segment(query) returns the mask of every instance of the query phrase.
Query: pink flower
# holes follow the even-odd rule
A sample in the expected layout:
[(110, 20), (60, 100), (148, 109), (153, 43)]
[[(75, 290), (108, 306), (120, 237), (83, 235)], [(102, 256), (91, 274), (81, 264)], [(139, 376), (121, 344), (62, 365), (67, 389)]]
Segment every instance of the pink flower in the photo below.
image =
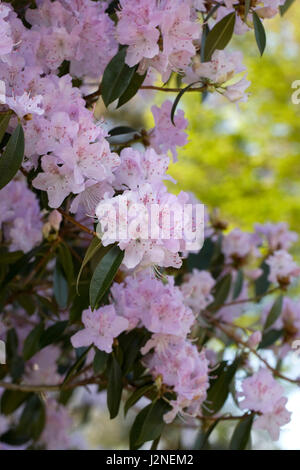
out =
[(43, 99), (41, 95), (38, 95), (32, 98), (30, 96), (27, 92), (24, 92), (23, 95), (19, 96), (7, 97), (6, 100), (7, 105), (21, 118), (28, 114), (35, 114), (42, 115), (44, 112), (40, 105), (41, 105)]
[(244, 232), (237, 228), (234, 228), (229, 234), (224, 237), (222, 245), (222, 250), (224, 254), (227, 261), (232, 261), (245, 258), (251, 255), (257, 256), (258, 252), (256, 246), (258, 242), (258, 238), (253, 234), (248, 233)]
[(282, 249), (283, 250), (289, 249), (292, 244), (298, 240), (298, 234), (294, 232), (288, 230), (288, 225), (285, 223), (267, 223), (263, 224), (255, 224), (256, 233), (267, 241), (269, 248), (273, 251)]
[(285, 406), (288, 400), (286, 397), (281, 397), (276, 403), (272, 411), (273, 412), (266, 413), (261, 416), (257, 417), (252, 428), (257, 429), (263, 429), (268, 431), (271, 437), (275, 441), (279, 440), (280, 433), (280, 428), (286, 424), (290, 422), (291, 412), (288, 411)]
[(261, 341), (262, 337), (262, 333), (259, 331), (255, 331), (249, 338), (247, 342), (247, 344), (250, 348), (254, 349)]
[(99, 349), (108, 353), (112, 352), (112, 348), (113, 340), (128, 328), (128, 322), (126, 318), (116, 315), (114, 305), (109, 305), (100, 308), (93, 312), (90, 308), (83, 311), (82, 320), (85, 328), (76, 333), (71, 339), (73, 347), (77, 348), (94, 344)]
[(192, 273), (187, 275), (184, 279), (184, 281), (180, 287), (183, 295), (185, 304), (189, 306), (194, 312), (197, 316), (208, 305), (213, 301), (213, 297), (210, 292), (215, 284), (215, 281), (212, 277), (209, 272), (205, 271), (200, 271), (196, 269), (193, 269)]
[(270, 272), (268, 278), (270, 282), (278, 283), (282, 282), (285, 284), (289, 283), (292, 277), (298, 277), (300, 274), (300, 268), (287, 251), (283, 250), (276, 250), (266, 261), (270, 268)]
[(150, 133), (150, 140), (151, 144), (158, 153), (163, 153), (169, 150), (173, 153), (173, 160), (177, 155), (176, 147), (179, 146), (181, 147), (187, 144), (187, 134), (183, 131), (187, 128), (188, 122), (184, 117), (184, 111), (178, 110), (174, 118), (175, 127), (171, 121), (171, 116), (172, 102), (169, 99), (162, 104), (161, 108), (153, 105), (151, 109), (153, 114), (155, 122), (155, 126)]
[(245, 379), (242, 383), (242, 391), (239, 396), (244, 396), (244, 398), (240, 403), (240, 407), (243, 409), (247, 409), (264, 413), (269, 413), (273, 411), (275, 405), (282, 396), (283, 392), (283, 387), (273, 378), (272, 374), (269, 370), (261, 368), (259, 371), (250, 377)]

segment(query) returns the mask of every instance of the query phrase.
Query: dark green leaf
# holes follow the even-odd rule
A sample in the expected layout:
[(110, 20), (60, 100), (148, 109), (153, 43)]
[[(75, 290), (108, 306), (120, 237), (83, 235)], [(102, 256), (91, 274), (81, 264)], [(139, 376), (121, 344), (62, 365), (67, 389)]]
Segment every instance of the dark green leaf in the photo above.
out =
[(223, 50), (227, 45), (231, 39), (233, 34), (236, 18), (236, 13), (232, 12), (223, 18), (221, 21), (216, 24), (208, 34), (206, 38), (205, 45), (205, 51), (204, 55), (205, 61), (210, 61), (213, 54), (215, 50)]
[(132, 449), (137, 448), (144, 444), (145, 442), (155, 440), (162, 434), (165, 424), (163, 418), (164, 414), (170, 410), (170, 405), (163, 400), (164, 399), (160, 399), (152, 403), (142, 410), (137, 416), (134, 422), (130, 432), (130, 448)]
[(1, 413), (8, 415), (12, 413), (31, 396), (31, 393), (27, 392), (9, 390), (5, 390), (1, 398)]
[(68, 321), (60, 321), (52, 325), (43, 332), (40, 339), (40, 347), (43, 348), (51, 344), (59, 342), (68, 324)]
[(213, 291), (214, 299), (213, 303), (209, 305), (208, 309), (213, 311), (215, 310), (222, 305), (223, 305), (228, 297), (231, 288), (231, 284), (232, 278), (231, 273), (228, 273), (217, 282)]
[(21, 124), (18, 124), (16, 128), (11, 136), (1, 157), (0, 158), (0, 190), (15, 176), (21, 165), (23, 159), (24, 153), (24, 135), (23, 130)]
[(102, 351), (98, 349), (96, 349), (93, 364), (93, 368), (95, 375), (98, 375), (104, 372), (106, 368), (107, 362), (109, 355), (104, 351)]
[(37, 440), (44, 428), (46, 417), (45, 406), (42, 400), (38, 395), (34, 394), (27, 401), (21, 416), (19, 424), (17, 428), (17, 433), (24, 436), (27, 434), (32, 440)]
[(201, 250), (196, 254), (190, 254), (188, 257), (187, 262), (189, 271), (191, 271), (195, 268), (199, 269), (200, 270), (204, 270), (208, 268), (212, 259), (213, 254), (214, 250), (214, 243), (209, 238), (205, 239), (204, 244)]
[(23, 356), (25, 360), (29, 360), (35, 353), (39, 351), (40, 347), (40, 340), (43, 330), (44, 332), (44, 327), (43, 323), (41, 323), (35, 327), (29, 334), (25, 340), (23, 348)]
[(245, 450), (249, 441), (251, 433), (251, 430), (254, 418), (254, 414), (250, 414), (239, 421), (235, 429), (231, 439), (230, 446), (230, 450)]
[(213, 371), (212, 375), (217, 378), (211, 379), (211, 384), (209, 389), (207, 393), (206, 406), (203, 410), (205, 415), (215, 414), (222, 408), (226, 401), (230, 391), (230, 384), (234, 377), (240, 363), (240, 359), (238, 356), (232, 364), (228, 366), (225, 361), (221, 362), (217, 370)]
[(253, 21), (255, 36), (258, 47), (261, 55), (263, 55), (266, 45), (266, 35), (264, 27), (261, 20), (255, 11), (253, 11)]
[(264, 328), (265, 330), (271, 327), (276, 321), (279, 317), (281, 313), (283, 304), (283, 297), (281, 294), (275, 301), (269, 313), (265, 323)]
[(10, 112), (9, 114), (5, 114), (0, 116), (0, 142), (1, 142), (4, 136), (10, 120), (11, 116)]
[(135, 390), (130, 396), (127, 400), (124, 406), (124, 415), (126, 416), (127, 413), (129, 409), (133, 406), (148, 392), (152, 392), (156, 390), (156, 386), (152, 383), (144, 386)]
[(251, 0), (245, 0), (245, 5), (244, 18), (244, 22), (246, 22), (249, 12), (251, 4)]
[(283, 330), (279, 330), (271, 329), (263, 335), (262, 340), (258, 347), (260, 349), (266, 348), (272, 345), (282, 336), (284, 332)]
[(146, 77), (146, 73), (143, 75), (141, 75), (135, 71), (133, 75), (127, 88), (120, 97), (119, 99), (117, 109), (126, 103), (135, 96), (144, 81)]
[(78, 273), (76, 285), (77, 293), (79, 296), (78, 287), (79, 281), (83, 270), (84, 268), (87, 264), (101, 247), (102, 245), (101, 241), (98, 237), (94, 237), (91, 242), (87, 250), (80, 269), (79, 273)]
[(109, 372), (108, 376), (107, 397), (107, 403), (108, 409), (110, 413), (110, 419), (114, 419), (118, 415), (121, 399), (123, 386), (122, 377), (122, 372), (119, 363), (113, 355), (109, 364), (108, 368)]
[(244, 279), (243, 272), (241, 269), (237, 272), (237, 276), (234, 284), (233, 295), (233, 300), (237, 299), (241, 293)]
[(2, 252), (1, 250), (0, 257), (0, 263), (3, 264), (10, 264), (14, 263), (23, 256), (23, 252), (22, 251), (8, 252)]
[(136, 131), (134, 128), (126, 126), (117, 126), (109, 131), (108, 133), (110, 137), (112, 137), (126, 134), (131, 133), (135, 133)]
[(63, 272), (62, 268), (59, 262), (57, 260), (54, 272), (54, 280), (53, 285), (54, 295), (57, 302), (60, 308), (64, 309), (67, 307), (68, 299), (68, 284)]
[(110, 286), (115, 276), (124, 257), (124, 252), (120, 250), (119, 246), (113, 246), (105, 255), (100, 261), (97, 266), (93, 274), (90, 285), (90, 302), (92, 310), (96, 308), (101, 300), (103, 296)]
[[(83, 366), (85, 362), (86, 356), (93, 346), (93, 345), (90, 346), (86, 348), (81, 348), (83, 349), (82, 353), (80, 349), (79, 356), (75, 362), (70, 368), (67, 373), (63, 382), (63, 385), (66, 385), (74, 374), (76, 374)], [(77, 349), (76, 352), (78, 351)]]
[(270, 285), (270, 282), (268, 281), (269, 271), (270, 270), (268, 265), (267, 265), (264, 261), (260, 267), (263, 271), (261, 275), (255, 282), (255, 295), (259, 297), (264, 295), (267, 291)]
[(194, 450), (203, 450), (206, 446), (208, 442), (208, 440), (211, 434), (221, 419), (218, 419), (213, 422), (213, 423), (207, 430), (206, 432), (205, 432), (201, 430), (198, 435), (196, 439), (196, 441), (194, 445)]
[(127, 50), (124, 46), (119, 51), (111, 60), (107, 66), (104, 72), (101, 85), (101, 93), (104, 103), (106, 107), (111, 103), (121, 96), (127, 89), (135, 72), (136, 68), (134, 67), (130, 67), (125, 63), (125, 59)]
[(66, 244), (64, 243), (63, 243), (59, 245), (58, 252), (58, 258), (65, 275), (65, 276), (68, 281), (69, 285), (71, 285), (74, 280), (74, 269), (72, 256), (70, 250)]
[(185, 87), (179, 92), (174, 101), (171, 111), (171, 121), (174, 126), (175, 126), (175, 124), (174, 119), (176, 110), (180, 100), (185, 92), (194, 85), (200, 82), (194, 82)]
[(280, 12), (281, 16), (283, 16), (294, 2), (296, 0), (285, 0), (287, 1), (283, 5), (278, 8), (280, 8)]

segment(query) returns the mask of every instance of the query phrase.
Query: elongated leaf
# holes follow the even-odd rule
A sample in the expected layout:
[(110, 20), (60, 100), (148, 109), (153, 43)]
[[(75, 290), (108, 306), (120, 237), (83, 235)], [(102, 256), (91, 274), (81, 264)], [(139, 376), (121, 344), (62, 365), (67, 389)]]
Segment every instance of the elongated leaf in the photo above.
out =
[(162, 416), (170, 410), (170, 405), (161, 399), (152, 403), (142, 410), (137, 416), (134, 422), (130, 432), (130, 445), (131, 449), (138, 448), (143, 444), (148, 441), (155, 440), (162, 434), (165, 424)]
[(8, 252), (3, 252), (1, 249), (0, 256), (0, 263), (3, 264), (10, 264), (14, 263), (23, 256), (23, 252), (22, 251)]
[(91, 242), (91, 243), (88, 248), (84, 258), (79, 272), (77, 277), (76, 286), (77, 293), (79, 296), (78, 287), (79, 281), (83, 270), (84, 268), (91, 259), (95, 254), (101, 247), (102, 245), (101, 241), (98, 237), (94, 237)]
[(56, 343), (60, 340), (68, 324), (68, 321), (61, 321), (52, 325), (43, 332), (40, 338), (40, 347), (43, 348), (51, 344)]
[(69, 247), (64, 243), (63, 243), (59, 245), (58, 252), (58, 258), (63, 269), (65, 276), (68, 281), (69, 285), (71, 285), (74, 280), (74, 269), (72, 256)]
[(130, 396), (127, 400), (124, 406), (124, 415), (126, 416), (127, 413), (129, 409), (133, 406), (148, 392), (150, 392), (156, 390), (156, 386), (152, 383), (144, 386), (135, 390)]
[(9, 123), (11, 116), (11, 114), (5, 114), (0, 116), (0, 142), (1, 142), (3, 138)]
[(205, 41), (205, 51), (204, 55), (205, 61), (210, 61), (213, 53), (217, 50), (223, 50), (227, 45), (231, 39), (233, 34), (236, 18), (236, 13), (232, 12), (226, 16), (212, 28), (212, 29), (208, 34)]
[(54, 272), (54, 278), (53, 285), (54, 295), (59, 307), (63, 309), (67, 307), (68, 299), (68, 284), (63, 272), (62, 268), (59, 262), (57, 260)]
[(228, 273), (218, 281), (214, 289), (214, 299), (213, 303), (209, 305), (208, 309), (214, 311), (219, 307), (224, 304), (226, 300), (228, 297), (231, 287), (231, 285), (232, 277), (230, 273)]
[(247, 447), (250, 438), (252, 425), (253, 424), (254, 416), (255, 415), (251, 414), (240, 420), (236, 426), (230, 443), (230, 450), (245, 450)]
[(196, 439), (196, 441), (194, 445), (194, 450), (203, 450), (206, 446), (208, 442), (208, 440), (213, 431), (216, 427), (218, 423), (219, 423), (221, 419), (218, 419), (213, 422), (213, 423), (207, 430), (206, 432), (200, 431)]
[(286, 12), (287, 12), (290, 7), (294, 2), (296, 0), (286, 0), (284, 4), (283, 5), (279, 7), (280, 9), (280, 13), (282, 17)]
[(185, 87), (179, 92), (174, 101), (171, 111), (171, 121), (174, 126), (175, 126), (175, 124), (174, 119), (176, 110), (180, 100), (185, 92), (194, 85), (201, 82), (194, 82)]
[(135, 71), (126, 90), (124, 92), (120, 97), (119, 99), (117, 109), (126, 103), (135, 96), (144, 81), (146, 77), (146, 72), (143, 76), (139, 74)]
[(261, 56), (263, 55), (266, 45), (266, 35), (264, 27), (261, 20), (255, 11), (253, 11), (253, 21), (255, 36), (256, 40)]
[(114, 419), (118, 415), (121, 399), (123, 386), (122, 379), (122, 372), (119, 364), (116, 358), (113, 356), (109, 364), (109, 371), (107, 393), (107, 404), (110, 414), (110, 419)]
[(25, 340), (23, 350), (23, 356), (25, 360), (29, 360), (35, 353), (39, 351), (40, 347), (40, 340), (44, 327), (43, 323), (41, 323), (35, 327), (29, 334)]
[(70, 368), (67, 373), (63, 382), (63, 385), (66, 385), (75, 373), (79, 371), (83, 366), (85, 362), (86, 356), (93, 346), (94, 345), (90, 345), (90, 346), (86, 348), (82, 348), (84, 352), (81, 352), (81, 347), (80, 350), (81, 354), (79, 354), (79, 356), (75, 362)]
[(104, 351), (97, 349), (95, 353), (95, 355), (93, 363), (93, 369), (95, 374), (98, 375), (102, 373), (103, 373), (106, 368), (107, 363), (109, 355)]
[(32, 393), (19, 391), (5, 390), (1, 398), (1, 411), (4, 415), (8, 415), (12, 413), (32, 395), (30, 394)]
[(244, 18), (244, 22), (246, 22), (249, 12), (251, 4), (251, 0), (245, 0), (245, 7)]
[(267, 291), (270, 285), (270, 283), (268, 280), (269, 273), (270, 269), (268, 265), (267, 265), (264, 261), (260, 267), (263, 271), (261, 275), (255, 282), (255, 292), (256, 296), (263, 296)]
[(126, 126), (117, 126), (109, 131), (108, 133), (110, 137), (112, 137), (126, 134), (131, 133), (135, 133), (136, 131), (134, 128)]
[(230, 391), (230, 385), (240, 364), (240, 359), (238, 356), (229, 367), (225, 361), (221, 362), (221, 363), (217, 370), (212, 373), (213, 376), (216, 376), (216, 379), (212, 379), (210, 388), (208, 390), (206, 402), (206, 406), (203, 410), (205, 415), (215, 414), (217, 412), (222, 408), (226, 401)]
[(125, 59), (127, 50), (124, 46), (111, 60), (107, 66), (104, 72), (101, 85), (101, 93), (104, 103), (106, 107), (111, 103), (120, 97), (127, 89), (135, 72), (136, 68), (134, 67), (130, 67), (125, 63)]
[(38, 395), (34, 394), (27, 401), (21, 416), (19, 424), (17, 428), (17, 433), (22, 436), (28, 435), (32, 440), (37, 440), (44, 428), (46, 419), (46, 414), (44, 402), (42, 401)]
[(122, 261), (124, 256), (124, 252), (120, 250), (118, 246), (113, 246), (105, 255), (100, 261), (95, 270), (92, 277), (90, 285), (90, 302), (92, 310), (96, 308), (101, 300), (103, 296), (110, 286), (117, 272)]
[(265, 323), (264, 328), (265, 330), (271, 327), (276, 321), (279, 317), (281, 313), (283, 304), (283, 297), (281, 294), (276, 300), (273, 305), (269, 313)]
[(241, 270), (239, 270), (234, 284), (233, 295), (233, 300), (237, 299), (241, 293), (243, 285), (244, 278), (243, 275), (243, 271)]
[(23, 159), (24, 153), (24, 133), (21, 124), (18, 124), (16, 128), (11, 136), (1, 157), (0, 158), (0, 190), (15, 176), (21, 165)]
[(258, 347), (258, 349), (263, 349), (268, 347), (274, 344), (284, 333), (284, 331), (282, 330), (271, 329), (264, 334), (260, 343)]

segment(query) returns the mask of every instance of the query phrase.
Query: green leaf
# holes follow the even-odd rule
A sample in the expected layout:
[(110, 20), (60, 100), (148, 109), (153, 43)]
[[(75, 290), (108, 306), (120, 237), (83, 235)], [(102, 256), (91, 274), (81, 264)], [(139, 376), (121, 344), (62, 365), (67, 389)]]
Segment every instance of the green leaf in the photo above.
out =
[(0, 189), (7, 185), (15, 175), (19, 169), (21, 165), (23, 159), (24, 153), (24, 133), (21, 124), (18, 124), (16, 128), (11, 136), (1, 157), (0, 158)]
[(171, 111), (171, 121), (174, 126), (175, 126), (175, 124), (174, 119), (176, 110), (180, 100), (185, 92), (194, 85), (201, 82), (194, 82), (185, 87), (179, 92), (174, 101)]
[(214, 300), (208, 307), (209, 310), (215, 310), (222, 305), (223, 305), (228, 297), (231, 288), (231, 284), (232, 278), (231, 273), (228, 273), (219, 280), (215, 286), (214, 291)]
[(146, 73), (143, 75), (141, 75), (135, 71), (133, 75), (127, 88), (120, 97), (118, 102), (117, 109), (126, 103), (135, 96), (144, 81), (146, 77)]
[(205, 61), (210, 61), (213, 54), (215, 50), (223, 50), (227, 46), (233, 35), (236, 18), (236, 13), (232, 12), (226, 16), (211, 29), (206, 38), (205, 45), (205, 51), (204, 55)]
[(41, 323), (35, 327), (29, 334), (25, 340), (23, 348), (23, 356), (25, 360), (28, 360), (38, 352), (40, 348), (40, 340), (43, 330), (44, 332), (44, 327), (43, 323)]
[(243, 285), (244, 279), (243, 272), (244, 271), (240, 270), (237, 272), (237, 276), (234, 284), (233, 295), (233, 300), (237, 299), (241, 293)]
[(127, 400), (124, 406), (124, 415), (126, 416), (127, 413), (129, 409), (137, 403), (145, 394), (149, 392), (156, 391), (156, 386), (152, 383), (144, 386), (135, 390), (130, 396)]
[(11, 113), (9, 113), (0, 116), (0, 142), (1, 142), (3, 138), (9, 123), (11, 117)]
[(21, 391), (5, 390), (1, 398), (1, 411), (4, 415), (8, 415), (12, 413), (22, 405), (31, 395), (31, 393)]
[(188, 268), (190, 272), (195, 268), (200, 269), (198, 270), (203, 270), (207, 269), (210, 265), (214, 251), (214, 244), (211, 239), (207, 238), (206, 240), (205, 238), (204, 244), (201, 250), (196, 254), (190, 254), (187, 259), (187, 262)]
[(14, 263), (23, 256), (23, 252), (22, 251), (8, 252), (3, 252), (1, 249), (0, 258), (0, 263), (3, 264), (10, 264)]
[(85, 362), (86, 357), (89, 351), (92, 349), (93, 345), (88, 346), (90, 347), (84, 348), (78, 348), (76, 351), (77, 354), (77, 351), (83, 349), (83, 352), (79, 354), (79, 356), (75, 362), (70, 368), (67, 373), (63, 382), (63, 386), (67, 384), (73, 375), (77, 373), (83, 366)]
[(27, 401), (21, 416), (19, 424), (17, 427), (17, 433), (22, 436), (28, 435), (32, 440), (37, 440), (41, 434), (44, 428), (46, 419), (46, 415), (45, 406), (42, 400), (38, 395), (34, 394)]
[(109, 371), (108, 375), (107, 398), (107, 403), (108, 409), (110, 413), (110, 419), (114, 419), (118, 415), (121, 399), (123, 386), (122, 377), (122, 373), (121, 368), (118, 362), (114, 356), (113, 356), (110, 361), (108, 365), (108, 371)]
[(54, 272), (54, 280), (53, 285), (54, 295), (57, 302), (60, 308), (64, 309), (67, 307), (68, 299), (68, 284), (66, 279), (63, 273), (62, 268), (60, 264), (57, 260)]
[(213, 422), (213, 423), (208, 429), (206, 432), (200, 431), (196, 439), (196, 441), (194, 445), (194, 449), (192, 450), (203, 450), (206, 446), (208, 442), (208, 440), (213, 431), (217, 425), (221, 420), (222, 419), (218, 419)]
[(281, 294), (275, 301), (269, 313), (265, 323), (264, 328), (265, 330), (271, 327), (276, 321), (279, 317), (281, 313), (283, 304), (283, 297)]
[(64, 243), (63, 243), (59, 245), (58, 252), (58, 258), (61, 265), (63, 269), (65, 276), (68, 281), (69, 285), (71, 285), (74, 280), (74, 269), (72, 256), (69, 247)]
[(93, 364), (93, 368), (95, 375), (98, 375), (104, 372), (105, 371), (109, 355), (104, 351), (102, 351), (98, 349), (96, 349)]
[(271, 329), (263, 335), (262, 339), (258, 347), (258, 349), (261, 349), (266, 348), (272, 345), (284, 334), (284, 330), (279, 330)]
[(255, 282), (255, 295), (258, 297), (263, 296), (267, 291), (270, 285), (270, 283), (268, 280), (269, 273), (270, 269), (268, 265), (267, 265), (264, 261), (260, 267), (263, 271), (261, 275)]
[(230, 446), (229, 445), (230, 450), (245, 450), (247, 447), (250, 438), (252, 425), (253, 423), (254, 418), (254, 414), (250, 414), (239, 421), (235, 429), (231, 439)]
[(43, 332), (40, 338), (40, 347), (43, 348), (51, 344), (56, 343), (60, 340), (68, 324), (68, 321), (60, 321), (52, 325)]
[(261, 20), (255, 11), (253, 11), (253, 21), (255, 36), (256, 40), (261, 56), (263, 55), (266, 45), (266, 35), (264, 27)]
[(244, 22), (246, 22), (249, 12), (251, 5), (251, 0), (245, 0), (245, 5), (244, 9), (245, 7), (244, 16)]
[(216, 370), (212, 372), (213, 377), (217, 377), (211, 380), (211, 385), (207, 392), (206, 407), (202, 409), (204, 414), (207, 415), (215, 414), (222, 408), (226, 401), (230, 391), (230, 385), (240, 364), (240, 359), (238, 356), (233, 363), (229, 367), (226, 361), (221, 362), (219, 366)]
[(119, 246), (113, 246), (105, 255), (100, 261), (97, 266), (94, 272), (91, 280), (89, 293), (90, 295), (90, 303), (93, 311), (99, 304), (103, 296), (110, 286), (121, 264), (124, 257), (124, 252), (120, 250)]
[(157, 439), (162, 433), (165, 426), (165, 423), (162, 416), (170, 410), (170, 405), (163, 400), (164, 399), (160, 399), (150, 404), (139, 413), (136, 418), (131, 429), (130, 434), (130, 448), (134, 449), (139, 447), (148, 441), (153, 441)]
[(111, 60), (107, 66), (104, 72), (101, 84), (101, 93), (105, 106), (108, 107), (110, 103), (111, 103), (121, 96), (127, 89), (131, 81), (137, 67), (130, 67), (125, 63), (125, 59), (127, 50), (124, 46), (119, 51)]
[(134, 128), (126, 126), (117, 126), (109, 131), (108, 133), (110, 137), (111, 137), (128, 134), (131, 133), (135, 133), (136, 131)]
[(79, 296), (78, 287), (79, 281), (83, 270), (84, 268), (91, 259), (95, 254), (101, 247), (102, 245), (101, 241), (98, 237), (94, 237), (91, 242), (87, 250), (84, 258), (79, 272), (77, 277), (76, 286), (77, 293)]
[(281, 16), (283, 16), (294, 2), (296, 0), (285, 0), (287, 1), (283, 5), (278, 8), (280, 8), (280, 12)]

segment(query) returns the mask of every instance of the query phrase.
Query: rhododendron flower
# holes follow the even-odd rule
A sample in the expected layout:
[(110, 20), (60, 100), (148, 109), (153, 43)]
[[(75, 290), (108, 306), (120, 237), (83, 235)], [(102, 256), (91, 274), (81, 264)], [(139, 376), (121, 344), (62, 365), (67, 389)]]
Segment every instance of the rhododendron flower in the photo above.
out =
[(270, 282), (288, 284), (291, 280), (291, 278), (300, 276), (300, 268), (287, 251), (283, 250), (278, 250), (273, 253), (266, 261), (270, 268), (270, 272), (268, 278)]
[(298, 240), (298, 234), (292, 231), (288, 231), (288, 225), (285, 223), (267, 223), (263, 224), (255, 224), (256, 233), (267, 240), (268, 246), (271, 251), (282, 250), (286, 250), (290, 248), (292, 244)]
[(32, 98), (31, 98), (29, 94), (25, 92), (23, 95), (19, 96), (7, 97), (6, 100), (6, 104), (21, 118), (28, 114), (34, 114), (43, 115), (44, 111), (41, 106), (43, 99), (41, 95), (38, 95)]
[(112, 347), (113, 341), (117, 336), (128, 328), (128, 322), (126, 318), (116, 315), (115, 310), (113, 305), (109, 305), (100, 308), (93, 312), (90, 308), (83, 311), (82, 317), (82, 321), (85, 327), (84, 329), (76, 333), (71, 339), (72, 345), (77, 348), (94, 344), (99, 349), (108, 353), (112, 352)]
[(265, 413), (263, 415), (256, 418), (253, 425), (253, 429), (263, 429), (268, 431), (271, 438), (275, 441), (279, 440), (280, 432), (280, 428), (286, 424), (290, 422), (290, 418), (292, 413), (287, 410), (285, 406), (288, 400), (286, 397), (281, 397), (276, 403), (272, 411), (273, 412)]
[(175, 125), (172, 124), (171, 117), (172, 102), (168, 100), (163, 103), (161, 107), (155, 106), (151, 107), (155, 122), (155, 126), (150, 133), (150, 143), (158, 153), (163, 153), (169, 150), (172, 152), (174, 161), (177, 156), (177, 152), (176, 147), (179, 146), (181, 147), (187, 144), (187, 134), (183, 131), (187, 128), (188, 122), (184, 117), (184, 110), (178, 110), (174, 118)]
[(222, 243), (222, 251), (224, 254), (227, 261), (232, 262), (246, 259), (249, 255), (258, 256), (258, 251), (256, 247), (259, 241), (258, 237), (254, 234), (247, 233), (240, 230), (237, 228), (232, 230), (228, 235), (224, 236)]
[(208, 305), (213, 301), (213, 297), (210, 292), (215, 284), (215, 281), (212, 277), (210, 273), (206, 271), (200, 271), (196, 269), (193, 269), (192, 273), (185, 276), (184, 281), (181, 286), (181, 290), (185, 300), (186, 305), (192, 308), (192, 309), (197, 316)]
[(244, 398), (239, 404), (242, 409), (247, 409), (264, 413), (269, 413), (273, 411), (275, 405), (282, 396), (284, 388), (273, 378), (272, 374), (269, 370), (261, 368), (259, 371), (250, 377), (246, 378), (242, 383), (242, 391), (239, 396), (244, 396)]

